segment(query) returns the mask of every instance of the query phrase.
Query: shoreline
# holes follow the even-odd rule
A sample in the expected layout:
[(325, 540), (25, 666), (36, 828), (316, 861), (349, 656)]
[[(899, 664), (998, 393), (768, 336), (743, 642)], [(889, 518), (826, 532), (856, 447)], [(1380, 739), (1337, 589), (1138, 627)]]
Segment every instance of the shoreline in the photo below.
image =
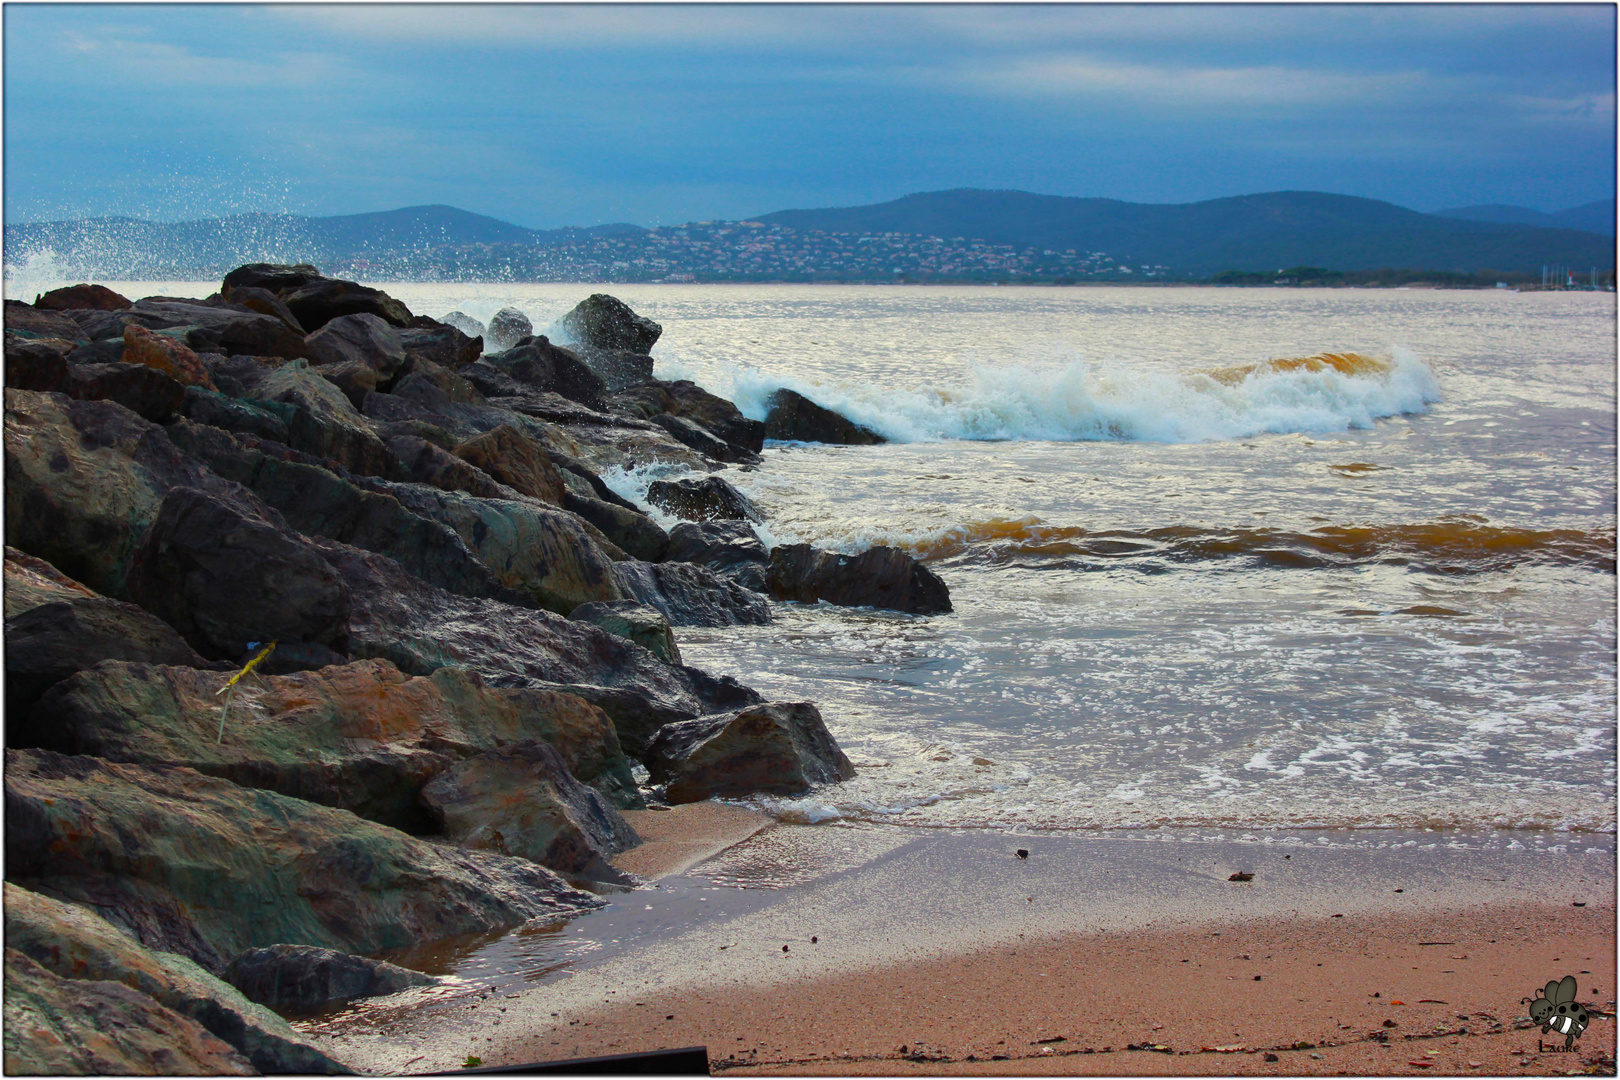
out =
[[(615, 896), (613, 910), (570, 923), (569, 936), (614, 935), (596, 955), (559, 965), (539, 983), (490, 985), (427, 1005), (379, 1006), (309, 1026), (328, 1050), (366, 1073), (426, 1072), (459, 1067), (470, 1053), (493, 1066), (706, 1044), (715, 1071), (848, 1074), (957, 1073), (1388, 1072), (1398, 1055), (1402, 1072), (1547, 1073), (1575, 1067), (1559, 1054), (1510, 1055), (1535, 1043), (1517, 1028), (1523, 996), (1549, 979), (1580, 972), (1580, 1000), (1612, 1012), (1615, 1000), (1613, 851), (1559, 852), (1326, 848), (1311, 844), (913, 830), (878, 826), (775, 826), (648, 890)], [(1597, 1019), (1577, 1048), (1585, 1059), (1614, 1052), (1613, 1016)], [(1471, 1030), (1434, 1040), (1432, 1028), (1441, 1021)], [(1404, 1067), (1419, 1049), (1441, 1055), (1428, 1065)], [(645, 907), (650, 928), (638, 936), (628, 928)], [(1168, 1045), (1170, 1053), (1126, 1050), (1132, 1044)], [(1255, 875), (1250, 883), (1225, 880), (1242, 867)], [(1297, 1042), (1315, 1043), (1310, 1051), (1280, 1053)]]

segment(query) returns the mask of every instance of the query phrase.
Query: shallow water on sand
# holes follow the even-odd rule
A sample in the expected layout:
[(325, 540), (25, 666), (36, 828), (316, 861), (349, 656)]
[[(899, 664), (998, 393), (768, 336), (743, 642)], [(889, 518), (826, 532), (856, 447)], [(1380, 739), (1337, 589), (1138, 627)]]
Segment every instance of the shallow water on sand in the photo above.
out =
[[(949, 585), (956, 611), (936, 618), (778, 603), (773, 626), (677, 632), (686, 662), (740, 678), (773, 698), (814, 700), (861, 773), (853, 782), (762, 805), (787, 821), (868, 820), (937, 827), (1615, 829), (1615, 298), (1610, 294), (1277, 289), (712, 286), (613, 286), (608, 289), (666, 328), (654, 352), (662, 378), (691, 377), (760, 418), (771, 390), (790, 386), (894, 439), (878, 447), (772, 446), (759, 468), (725, 474), (768, 512), (767, 541), (807, 541), (846, 552), (890, 542), (924, 557)], [(387, 285), (415, 311), (436, 316), (457, 308), (483, 319), (512, 304), (544, 332), (593, 286)], [(625, 494), (639, 499), (659, 469), (608, 477)]]

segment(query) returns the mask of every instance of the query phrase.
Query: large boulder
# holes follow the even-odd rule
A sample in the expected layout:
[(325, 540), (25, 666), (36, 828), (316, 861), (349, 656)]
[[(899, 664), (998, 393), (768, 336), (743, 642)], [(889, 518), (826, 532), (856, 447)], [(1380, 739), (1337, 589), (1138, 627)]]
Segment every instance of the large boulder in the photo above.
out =
[(155, 423), (167, 423), (184, 404), (186, 385), (156, 368), (143, 365), (113, 362), (109, 363), (71, 363), (69, 371), (70, 382), (68, 391), (75, 399), (112, 401), (124, 406), (143, 418)]
[(480, 361), (465, 368), (462, 373), (486, 395), (492, 395), (495, 384), (485, 385), (480, 376), (485, 364), (534, 390), (553, 392), (593, 409), (601, 409), (607, 390), (606, 383), (573, 351), (553, 344), (544, 336), (525, 338), (507, 351), (487, 355)]
[(305, 338), (313, 363), (322, 366), (348, 363), (361, 365), (374, 371), (379, 378), (386, 380), (398, 370), (406, 360), (406, 350), (399, 330), (374, 314), (360, 313), (334, 318)]
[(75, 319), (64, 313), (40, 309), (18, 301), (6, 299), (3, 306), (4, 314), (3, 318), (5, 331), (40, 338), (48, 338), (79, 342), (89, 340)]
[(432, 845), (349, 813), (179, 768), (120, 764), (38, 750), (6, 750), (6, 877), (27, 889), (87, 906), (152, 949), (182, 953), (216, 974), (246, 948), (283, 943), (310, 944), (363, 955), (457, 934), (492, 931), (540, 917), (567, 917), (600, 904), (594, 897), (568, 888), (555, 874), (525, 860)]
[(595, 602), (579, 606), (570, 613), (570, 619), (584, 621), (634, 642), (651, 651), (667, 663), (679, 665), (682, 661), (671, 625), (666, 617), (657, 610), (633, 600)]
[(633, 798), (634, 784), (610, 718), (579, 697), (546, 690), (490, 688), (475, 672), (446, 667), (422, 677), (407, 676), (386, 660), (368, 660), (286, 675), (249, 678), (238, 683), (221, 731), (221, 691), (230, 674), (176, 667), (108, 662), (74, 676), (49, 692), (27, 719), (12, 719), (11, 745), (30, 745), (128, 763), (183, 766), (239, 783), (350, 811), (374, 821), (415, 832), (432, 830), (416, 799), (423, 785), (459, 759), (536, 738), (555, 744), (572, 774), (621, 800)]
[(303, 361), (280, 362), (254, 357), (238, 356), (209, 363), (210, 371), (221, 389), (230, 395), (260, 403), (293, 406), (286, 420), (289, 446), (333, 462), (354, 473), (371, 476), (398, 475), (398, 465), (370, 423), (354, 406), (342, 390)]
[(45, 560), (34, 557), (18, 549), (8, 546), (4, 550), (3, 577), (4, 618), (9, 618), (45, 604), (100, 598), (98, 593), (64, 574)]
[(525, 338), (533, 335), (533, 325), (526, 315), (514, 308), (502, 307), (491, 319), (484, 335), (487, 339), (489, 348), (497, 352), (509, 349)]
[(556, 506), (562, 506), (565, 485), (556, 467), (543, 447), (514, 426), (504, 424), (457, 445), (453, 452), (491, 477), (523, 494)]
[(409, 988), (436, 984), (438, 979), (394, 964), (313, 946), (279, 944), (245, 950), (226, 968), (225, 980), (251, 1002), (290, 1012), (307, 1012), (361, 998), (389, 995)]
[(739, 448), (716, 437), (706, 429), (686, 419), (666, 413), (661, 413), (650, 418), (679, 442), (714, 460), (729, 463), (757, 463), (760, 459), (759, 455)]
[(405, 364), (401, 367), (389, 392), (394, 395), (418, 398), (429, 404), (445, 403), (486, 404), (484, 397), (473, 385), (454, 370), (421, 356), (407, 355)]
[(783, 388), (774, 392), (767, 401), (767, 414), (765, 419), (766, 437), (777, 440), (853, 445), (885, 444), (887, 439), (873, 431), (813, 402), (794, 391)]
[(518, 856), (578, 878), (619, 883), (623, 877), (609, 866), (605, 859), (640, 842), (638, 836), (613, 806), (596, 791), (576, 781), (554, 749), (543, 741), (526, 741), (461, 760), (444, 771), (422, 789), (421, 801), (441, 824), (445, 837), (460, 846)]
[(664, 560), (668, 546), (668, 534), (653, 520), (638, 510), (578, 492), (571, 487), (565, 492), (561, 504), (562, 508), (578, 516), (599, 530), (629, 557), (651, 562)]
[(746, 521), (679, 522), (669, 533), (669, 544), (666, 557), (670, 562), (685, 562), (705, 567), (755, 592), (767, 592), (767, 574), (770, 563), (770, 556), (752, 526)]
[(231, 1046), (263, 1073), (346, 1074), (351, 1071), (300, 1036), (283, 1018), (261, 1006), (184, 956), (146, 949), (130, 935), (86, 908), (31, 892), (8, 882), (3, 886), (6, 948), (18, 951), (58, 978), (118, 983), (191, 1020)]
[(593, 294), (561, 318), (561, 325), (578, 344), (592, 348), (610, 350), (626, 350), (643, 354), (648, 353), (661, 335), (662, 328), (658, 323), (636, 314), (623, 302), (608, 294)]
[(646, 384), (625, 389), (615, 394), (608, 404), (612, 409), (625, 415), (650, 420), (662, 413), (690, 421), (736, 448), (739, 454), (756, 454), (762, 449), (766, 431), (764, 423), (745, 418), (732, 402), (710, 393), (688, 380), (670, 382), (655, 380)]
[(122, 336), (128, 325), (138, 325), (152, 331), (172, 331), (193, 351), (270, 356), (289, 359), (309, 355), (303, 336), (275, 315), (262, 314), (240, 305), (201, 302), (156, 297), (139, 300), (126, 312), (72, 312), (87, 337), (93, 340)]
[(123, 332), (124, 348), (122, 362), (143, 365), (157, 370), (182, 384), (211, 390), (215, 388), (206, 366), (194, 351), (179, 341), (133, 324), (125, 327)]
[(382, 291), (341, 279), (321, 278), (279, 293), (289, 310), (303, 327), (313, 334), (332, 320), (350, 315), (365, 314), (373, 315), (396, 327), (407, 327), (413, 317), (405, 305)]
[(613, 564), (613, 574), (620, 591), (639, 603), (657, 610), (674, 626), (699, 626), (762, 625), (771, 622), (770, 605), (764, 597), (704, 567), (680, 562), (647, 563), (636, 560), (626, 560)]
[(386, 443), (404, 468), (411, 482), (426, 484), (447, 491), (462, 491), (480, 498), (515, 499), (521, 497), (520, 493), (495, 480), (482, 470), (431, 441), (418, 436), (402, 434), (388, 437)]
[(647, 501), (676, 516), (690, 521), (763, 521), (763, 516), (756, 505), (727, 481), (717, 476), (708, 476), (701, 479), (657, 480), (648, 486)]
[(171, 489), (131, 561), (126, 587), (135, 600), (175, 628), (200, 654), (215, 659), (235, 659), (249, 650), (249, 642), (278, 641), (315, 643), (343, 652), (347, 636), (348, 595), (344, 583), (305, 539), (278, 522), (245, 511), (220, 498), (192, 488)]
[(878, 545), (857, 556), (822, 551), (807, 544), (777, 546), (772, 552), (767, 584), (770, 591), (777, 599), (811, 603), (822, 601), (837, 605), (855, 607), (868, 606), (918, 614), (950, 613), (952, 607), (947, 587), (934, 572), (902, 550)]
[(483, 354), (482, 329), (470, 334), (455, 324), (438, 324), (431, 327), (412, 327), (398, 331), (400, 340), (408, 358), (428, 361), (439, 366), (453, 370), (475, 361)]
[[(483, 322), (458, 310), (454, 310), (446, 314), (440, 321), (443, 324), (453, 327), (469, 338), (481, 338), (486, 334), (487, 328)], [(523, 336), (528, 336), (532, 331), (532, 324), (528, 330), (512, 339), (514, 343)]]
[(808, 702), (762, 704), (734, 712), (696, 718), (664, 726), (646, 746), (643, 760), (653, 780), (666, 786), (666, 797), (670, 803), (694, 802), (716, 797), (737, 797), (758, 793), (798, 796), (816, 785), (852, 779), (856, 770), (827, 730), (818, 711)]
[(179, 414), (200, 424), (289, 445), (290, 434), (288, 424), (295, 412), (295, 406), (239, 399), (197, 387), (187, 387)]
[(73, 351), (73, 343), (64, 339), (42, 338), (26, 339), (7, 333), (4, 346), (4, 383), (6, 387), (42, 392), (68, 392), (71, 385), (67, 356)]
[(533, 500), (519, 501), (475, 498), (459, 491), (446, 491), (423, 484), (395, 483), (364, 479), (366, 488), (395, 497), (407, 510), (452, 528), (499, 584), (538, 607), (564, 614), (584, 602), (624, 598), (611, 572), (614, 562), (581, 520), (564, 511)]
[(614, 393), (653, 381), (654, 357), (633, 350), (580, 347), (576, 353), (603, 381), (609, 393)]
[(451, 527), (406, 509), (395, 497), (364, 489), (292, 450), (245, 435), (236, 436), (182, 419), (169, 427), (170, 440), (218, 475), (248, 487), (268, 505), (281, 512), (287, 525), (306, 535), (324, 537), (388, 555), (415, 574), (452, 591), (478, 596), (505, 595), (502, 587)]
[(6, 1074), (54, 1076), (105, 1074), (158, 1076), (259, 1075), (258, 1071), (241, 1053), (197, 1023), (118, 981), (66, 979), (48, 970), (18, 950), (6, 948), (4, 962), (4, 1058)]
[(306, 330), (278, 296), (270, 290), (260, 287), (242, 285), (222, 292), (222, 300), (257, 313), (275, 317), (300, 337), (306, 336)]
[(45, 310), (93, 310), (114, 311), (128, 309), (133, 305), (129, 299), (102, 285), (82, 284), (54, 289), (37, 297), (33, 307)]
[(293, 290), (322, 279), (323, 275), (311, 264), (279, 264), (255, 263), (241, 266), (228, 273), (223, 279), (221, 293), (229, 300), (237, 287), (260, 288), (277, 295)]
[(186, 486), (239, 500), (244, 509), (258, 502), (250, 494), (216, 476), (181, 453), (158, 426), (113, 403), (101, 401), (71, 401), (61, 396), (9, 390), (5, 396), (6, 543), (44, 560), (99, 593), (118, 599), (131, 599), (124, 583), (130, 561), (171, 487)]

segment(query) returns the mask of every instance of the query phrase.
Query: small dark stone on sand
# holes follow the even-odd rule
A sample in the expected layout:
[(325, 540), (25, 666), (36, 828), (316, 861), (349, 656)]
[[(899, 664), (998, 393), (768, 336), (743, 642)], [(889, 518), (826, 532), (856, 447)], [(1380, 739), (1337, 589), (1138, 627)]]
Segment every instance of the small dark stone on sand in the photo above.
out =
[(1236, 882), (1246, 882), (1253, 879), (1253, 874), (1248, 872), (1236, 872), (1229, 877), (1227, 881)]
[(1394, 1028), (1399, 1026), (1395, 1021), (1386, 1019), (1383, 1023), (1383, 1027), (1388, 1028)]
[(1378, 998), (1382, 996), (1380, 992), (1374, 992), (1371, 996), (1374, 998)]
[(787, 945), (783, 945), (781, 950), (785, 953), (789, 952), (789, 948)]
[(812, 944), (815, 944), (819, 941), (817, 936), (812, 936), (810, 940)]
[(1019, 859), (1026, 859), (1029, 857), (1029, 853), (1027, 849), (1017, 849), (1015, 853)]
[(1264, 1056), (1264, 1060), (1267, 1062), (1277, 1062), (1280, 1060), (1277, 1054), (1268, 1052)]
[(1258, 975), (1253, 977), (1253, 981), (1262, 981), (1262, 976)]

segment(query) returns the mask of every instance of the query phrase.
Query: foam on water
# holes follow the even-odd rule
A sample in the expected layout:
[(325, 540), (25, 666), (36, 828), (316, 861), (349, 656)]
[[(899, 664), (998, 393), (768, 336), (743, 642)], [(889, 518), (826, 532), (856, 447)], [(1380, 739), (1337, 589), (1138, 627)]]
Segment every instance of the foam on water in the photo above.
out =
[[(730, 366), (710, 389), (732, 398), (746, 417), (764, 419), (768, 397), (779, 388), (791, 389), (900, 443), (951, 440), (1097, 440), (1185, 442), (1237, 439), (1265, 433), (1330, 432), (1369, 428), (1378, 418), (1424, 411), (1441, 396), (1430, 366), (1410, 350), (1396, 346), (1384, 357), (1338, 354), (1286, 359), (1213, 371), (1173, 371), (1126, 365), (1097, 366), (1078, 360), (1055, 366), (972, 363), (963, 384), (948, 389), (906, 389), (867, 383), (820, 384), (744, 366)], [(659, 377), (691, 377), (692, 371), (677, 360), (662, 360)]]

